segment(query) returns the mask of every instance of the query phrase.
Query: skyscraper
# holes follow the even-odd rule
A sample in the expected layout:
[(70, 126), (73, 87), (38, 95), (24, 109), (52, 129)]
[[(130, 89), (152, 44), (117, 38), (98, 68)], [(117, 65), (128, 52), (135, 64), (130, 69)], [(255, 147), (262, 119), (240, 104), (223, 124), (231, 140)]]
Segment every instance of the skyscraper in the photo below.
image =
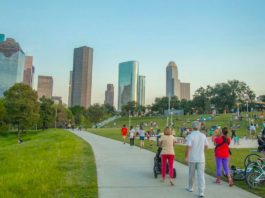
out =
[(176, 62), (170, 61), (166, 69), (166, 95), (167, 97), (172, 96), (177, 96), (180, 100), (180, 82), (178, 78), (178, 72), (177, 65), (174, 63)]
[(12, 86), (16, 83), (19, 83), (23, 81), (23, 74), (25, 62), (25, 55), (19, 44), (13, 39), (11, 38), (7, 38), (4, 42), (4, 36), (1, 36), (0, 49), (0, 98), (3, 94), (3, 92)]
[(52, 99), (50, 98), (52, 98), (53, 86), (53, 78), (50, 76), (38, 76), (38, 86), (37, 90), (38, 94), (38, 98), (40, 98), (44, 96), (46, 98)]
[(71, 105), (72, 91), (72, 77), (73, 73), (74, 72), (70, 71), (70, 75), (69, 86), (69, 90), (68, 103), (69, 108)]
[(71, 105), (72, 106), (77, 106), (75, 105), (82, 106), (88, 108), (91, 104), (91, 98), (92, 80), (92, 76), (93, 54), (93, 49), (89, 47), (83, 46), (84, 47), (76, 48), (74, 50), (73, 65), (72, 84)]
[(25, 56), (25, 64), (24, 68), (23, 83), (29, 85), (31, 88), (33, 84), (34, 71), (35, 73), (33, 63), (33, 57), (31, 56)]
[(118, 110), (121, 110), (122, 106), (122, 105), (126, 105), (128, 102), (133, 101), (137, 102), (137, 83), (138, 79), (139, 63), (136, 61), (127, 61), (129, 62), (124, 62), (119, 64), (119, 76), (118, 87), (119, 85), (118, 92)]
[(190, 83), (182, 83), (181, 81), (181, 87), (180, 85), (181, 91), (181, 98), (179, 99), (183, 99), (190, 100)]
[(139, 75), (138, 78), (138, 87), (137, 91), (138, 99), (137, 101), (139, 105), (144, 106), (145, 106), (145, 76)]
[(112, 106), (114, 106), (114, 85), (112, 84), (107, 84), (107, 90), (105, 92), (105, 99), (104, 104), (108, 104)]

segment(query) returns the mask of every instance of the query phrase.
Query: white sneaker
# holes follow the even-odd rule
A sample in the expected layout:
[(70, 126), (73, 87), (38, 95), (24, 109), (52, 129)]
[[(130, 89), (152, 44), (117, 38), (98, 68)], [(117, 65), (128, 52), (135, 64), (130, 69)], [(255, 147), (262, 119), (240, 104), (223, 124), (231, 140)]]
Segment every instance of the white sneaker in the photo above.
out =
[(204, 197), (204, 193), (200, 193), (199, 196), (200, 197)]

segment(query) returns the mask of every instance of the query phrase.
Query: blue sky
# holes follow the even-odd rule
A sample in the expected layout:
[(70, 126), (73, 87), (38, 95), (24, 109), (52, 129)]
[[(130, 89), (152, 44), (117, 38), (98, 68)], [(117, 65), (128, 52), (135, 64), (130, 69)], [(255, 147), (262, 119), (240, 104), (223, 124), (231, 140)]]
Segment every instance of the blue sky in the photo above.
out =
[(64, 101), (67, 102), (68, 92), (69, 72), (72, 68), (73, 56), (73, 49), (84, 45), (94, 48), (92, 103), (98, 102), (103, 104), (104, 98), (104, 93), (107, 83), (113, 83), (115, 87), (115, 101), (117, 101), (118, 69), (118, 64), (123, 61), (136, 60), (140, 62), (140, 74), (146, 75), (146, 103), (151, 104), (155, 97), (165, 96), (165, 69), (169, 61), (175, 61), (178, 66), (180, 80), (184, 82), (190, 82), (192, 94), (201, 86), (211, 85), (233, 79), (244, 81), (258, 94), (265, 94), (265, 0), (259, 0), (113, 0), (99, 0), (95, 1), (85, 0), (49, 0), (45, 1), (27, 0), (0, 0), (0, 33), (4, 33), (8, 37), (13, 37), (19, 42), (26, 53), (33, 56), (36, 69), (35, 82), (35, 89), (37, 82), (37, 75), (52, 75), (54, 79), (54, 95), (62, 96)]

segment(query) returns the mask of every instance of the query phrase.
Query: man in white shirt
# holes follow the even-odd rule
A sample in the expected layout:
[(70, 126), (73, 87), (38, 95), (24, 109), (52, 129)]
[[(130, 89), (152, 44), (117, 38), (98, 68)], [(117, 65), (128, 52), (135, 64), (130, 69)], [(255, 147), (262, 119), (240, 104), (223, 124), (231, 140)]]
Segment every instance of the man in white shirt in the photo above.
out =
[(209, 144), (205, 135), (199, 131), (201, 126), (200, 122), (196, 121), (195, 120), (192, 124), (192, 131), (187, 137), (185, 159), (189, 166), (189, 182), (187, 190), (190, 192), (194, 191), (193, 190), (194, 181), (195, 175), (195, 171), (197, 170), (198, 185), (199, 197), (204, 197), (205, 183), (205, 177), (204, 173), (205, 169), (205, 152), (204, 152), (208, 147)]

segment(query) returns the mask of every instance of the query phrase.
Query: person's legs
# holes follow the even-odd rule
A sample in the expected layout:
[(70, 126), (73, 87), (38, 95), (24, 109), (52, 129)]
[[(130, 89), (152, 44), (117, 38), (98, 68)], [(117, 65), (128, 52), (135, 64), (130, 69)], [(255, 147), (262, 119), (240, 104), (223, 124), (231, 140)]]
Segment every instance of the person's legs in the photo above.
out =
[(198, 184), (199, 196), (204, 196), (205, 184), (205, 177), (204, 173), (205, 169), (205, 163), (197, 163), (197, 170)]
[(173, 185), (175, 184), (173, 182), (174, 178), (174, 169), (173, 171), (174, 165), (174, 157), (176, 156), (172, 155), (168, 155), (169, 170), (170, 180), (170, 184)]
[(194, 181), (195, 173), (196, 163), (189, 162), (189, 177), (188, 190), (191, 191), (193, 190)]
[(233, 184), (233, 180), (230, 174), (229, 163), (229, 158), (224, 158), (222, 159), (222, 163), (224, 170), (225, 174), (227, 175), (229, 186), (232, 186)]
[(167, 156), (165, 155), (161, 155), (161, 168), (162, 180), (165, 180), (166, 174), (166, 168)]
[(220, 183), (221, 182), (221, 178), (220, 180), (222, 173), (222, 159), (217, 157), (215, 157), (216, 161), (216, 183)]

